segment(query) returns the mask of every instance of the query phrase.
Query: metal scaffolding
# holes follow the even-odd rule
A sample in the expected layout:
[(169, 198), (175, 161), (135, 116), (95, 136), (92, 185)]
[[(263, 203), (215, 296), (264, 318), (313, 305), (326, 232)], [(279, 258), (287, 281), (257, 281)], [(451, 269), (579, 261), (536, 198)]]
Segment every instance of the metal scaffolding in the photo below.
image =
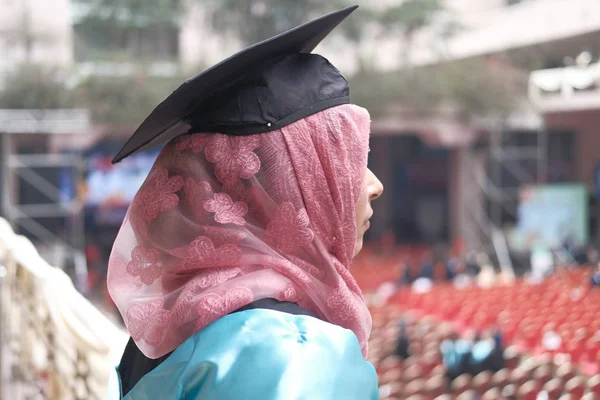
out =
[[(23, 135), (34, 134), (68, 134), (86, 132), (89, 128), (89, 116), (87, 110), (0, 110), (0, 126), (2, 171), (0, 182), (2, 193), (2, 202), (1, 213), (11, 224), (34, 242), (42, 255), (50, 264), (62, 268), (73, 267), (77, 283), (83, 282), (87, 275), (87, 267), (84, 252), (83, 202), (76, 196), (67, 200), (60, 188), (39, 172), (46, 168), (67, 168), (74, 174), (73, 181), (78, 182), (82, 177), (84, 166), (81, 156), (69, 154), (12, 154), (13, 141)], [(40, 197), (47, 198), (49, 202), (30, 204), (24, 204), (18, 193), (18, 181), (29, 184), (38, 192)], [(64, 234), (53, 231), (39, 221), (45, 218), (54, 218), (62, 221), (64, 228)]]
[[(467, 249), (492, 256), (501, 268), (513, 269), (505, 236), (505, 228), (508, 222), (517, 220), (517, 208), (521, 191), (525, 186), (543, 184), (547, 178), (547, 132), (541, 117), (536, 114), (518, 114), (503, 120), (494, 120), (478, 121), (483, 131), (487, 132), (483, 139), (467, 152), (467, 173), (465, 193), (466, 229), (465, 236)], [(518, 138), (527, 136), (526, 145)]]

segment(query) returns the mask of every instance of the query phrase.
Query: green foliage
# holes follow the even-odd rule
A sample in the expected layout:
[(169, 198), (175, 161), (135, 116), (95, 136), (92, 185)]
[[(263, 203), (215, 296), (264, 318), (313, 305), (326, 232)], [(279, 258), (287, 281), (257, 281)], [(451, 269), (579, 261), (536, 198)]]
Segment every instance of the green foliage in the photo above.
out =
[(144, 57), (152, 57), (153, 53), (152, 48), (148, 49), (148, 42), (153, 45), (156, 55), (156, 47), (162, 47), (166, 49), (159, 49), (161, 53), (169, 52), (169, 44), (160, 43), (169, 40), (169, 37), (177, 34), (181, 12), (178, 0), (74, 0), (74, 7), (77, 11), (74, 27), (76, 39), (76, 52), (78, 56), (82, 55), (86, 58), (97, 58), (99, 54), (103, 58), (112, 53), (116, 56), (124, 54), (134, 58)]
[(440, 88), (445, 94), (446, 101), (455, 105), (467, 114), (483, 116), (490, 114), (507, 114), (519, 106), (522, 99), (526, 98), (527, 76), (519, 71), (504, 67), (491, 65), (481, 58), (475, 58), (456, 62), (440, 66), (442, 70), (440, 84)]
[(368, 108), (374, 116), (385, 114), (391, 106), (402, 106), (425, 116), (434, 112), (443, 106), (449, 106), (454, 108), (468, 116), (485, 116), (491, 114), (506, 114), (516, 108), (526, 95), (525, 78), (520, 73), (503, 68), (492, 67), (483, 59), (477, 58), (428, 67), (404, 68), (398, 71), (383, 74), (364, 72), (353, 77), (350, 82), (352, 101)]
[[(209, 9), (213, 10), (212, 19), (214, 27), (217, 31), (228, 32), (236, 36), (247, 46), (273, 36), (323, 14), (355, 4), (352, 0), (332, 0), (325, 2), (318, 0), (204, 0), (203, 2)], [(346, 37), (353, 41), (358, 41), (362, 33), (362, 26), (370, 16), (368, 9), (362, 8), (340, 26), (340, 31), (344, 33)]]
[(406, 0), (397, 5), (391, 7), (385, 10), (378, 18), (383, 27), (389, 30), (398, 30), (405, 38), (408, 37), (417, 31), (431, 24), (435, 15), (444, 9), (442, 0)]
[(6, 77), (5, 86), (0, 92), (0, 108), (13, 109), (50, 109), (67, 108), (73, 106), (73, 100), (72, 95), (65, 85), (63, 79), (57, 71), (48, 69), (37, 65), (22, 65), (13, 73)]
[(101, 123), (124, 124), (138, 124), (167, 96), (184, 80), (180, 78), (175, 79), (151, 78), (144, 75), (139, 75), (132, 77), (92, 77), (81, 83), (75, 90), (75, 97), (79, 103), (84, 105), (90, 109), (93, 121)]
[[(203, 0), (204, 5), (213, 10), (212, 21), (217, 31), (226, 31), (235, 35), (247, 45), (266, 39), (309, 20), (314, 17), (355, 4), (353, 0), (333, 0), (326, 2), (315, 0)], [(443, 9), (441, 0), (406, 0), (398, 5), (390, 7), (380, 12), (367, 6), (363, 6), (348, 19), (342, 23), (339, 29), (346, 38), (357, 43), (363, 35), (363, 30), (371, 24), (378, 24), (387, 32), (398, 32), (405, 36), (409, 35), (430, 24), (435, 14)]]
[(129, 77), (91, 77), (84, 81), (74, 88), (68, 88), (65, 83), (64, 76), (55, 71), (35, 65), (23, 65), (14, 73), (7, 77), (4, 87), (0, 92), (0, 108), (15, 109), (43, 109), (74, 108), (86, 108), (90, 110), (93, 121), (98, 123), (123, 124), (136, 124), (141, 122), (159, 103), (183, 82), (184, 77), (161, 78), (149, 77), (143, 73)]
[(74, 2), (79, 12), (77, 24), (90, 24), (103, 22), (115, 29), (128, 29), (162, 25), (177, 25), (180, 14), (179, 1), (175, 0), (75, 0)]

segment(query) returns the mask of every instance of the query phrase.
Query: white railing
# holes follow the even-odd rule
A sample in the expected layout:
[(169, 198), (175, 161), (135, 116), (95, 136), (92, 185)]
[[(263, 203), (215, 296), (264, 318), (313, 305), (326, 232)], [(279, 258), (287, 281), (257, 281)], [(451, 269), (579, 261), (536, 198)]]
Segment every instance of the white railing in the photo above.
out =
[(573, 66), (535, 71), (531, 72), (529, 79), (529, 98), (539, 111), (546, 112), (575, 111), (596, 108), (600, 107), (600, 62), (591, 65)]
[(75, 133), (84, 134), (90, 131), (90, 112), (86, 109), (49, 109), (45, 110), (27, 109), (0, 109), (0, 132), (12, 134), (40, 133), (53, 134), (71, 134)]
[(35, 248), (27, 238), (15, 234), (7, 221), (0, 219), (0, 399), (35, 399), (40, 398), (54, 400), (104, 399), (113, 367), (117, 364), (127, 341), (127, 334), (105, 316), (76, 290), (71, 280), (62, 270), (52, 267), (41, 258)]

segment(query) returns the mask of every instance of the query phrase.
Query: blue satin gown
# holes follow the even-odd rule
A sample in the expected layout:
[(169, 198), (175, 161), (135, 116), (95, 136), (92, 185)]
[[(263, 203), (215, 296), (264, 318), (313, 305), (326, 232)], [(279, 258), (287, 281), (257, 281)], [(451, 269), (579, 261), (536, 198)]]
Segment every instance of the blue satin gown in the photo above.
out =
[[(363, 358), (358, 340), (353, 332), (309, 316), (295, 315), (267, 309), (253, 309), (225, 316), (197, 333), (178, 348), (161, 364), (142, 378), (126, 396), (123, 400), (162, 399), (207, 400), (231, 400), (235, 399), (256, 400), (375, 400), (379, 398), (377, 377), (374, 367)], [(113, 393), (119, 392), (119, 388), (113, 388)]]

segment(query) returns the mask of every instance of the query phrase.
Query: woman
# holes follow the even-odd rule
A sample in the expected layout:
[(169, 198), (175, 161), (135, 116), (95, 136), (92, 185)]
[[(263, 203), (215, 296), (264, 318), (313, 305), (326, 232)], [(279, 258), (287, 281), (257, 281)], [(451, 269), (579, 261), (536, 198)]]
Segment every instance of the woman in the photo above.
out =
[[(187, 116), (191, 131), (172, 140), (163, 148), (147, 179), (135, 197), (115, 243), (109, 265), (108, 286), (132, 337), (118, 371), (124, 399), (370, 399), (378, 399), (377, 378), (373, 367), (365, 361), (371, 320), (360, 290), (349, 271), (350, 260), (359, 252), (372, 214), (371, 201), (382, 195), (382, 185), (367, 168), (369, 116), (366, 110), (347, 103), (347, 88), (338, 71), (320, 56), (301, 53), (278, 56), (250, 76)], [(315, 23), (338, 24), (353, 8), (321, 18), (286, 34), (295, 41), (302, 31), (323, 38), (323, 29), (315, 29)], [(280, 111), (284, 114), (257, 128), (254, 121)], [(246, 117), (256, 104), (261, 111)], [(230, 121), (242, 118), (251, 122), (244, 124)], [(160, 110), (169, 109), (169, 104), (161, 104)]]

